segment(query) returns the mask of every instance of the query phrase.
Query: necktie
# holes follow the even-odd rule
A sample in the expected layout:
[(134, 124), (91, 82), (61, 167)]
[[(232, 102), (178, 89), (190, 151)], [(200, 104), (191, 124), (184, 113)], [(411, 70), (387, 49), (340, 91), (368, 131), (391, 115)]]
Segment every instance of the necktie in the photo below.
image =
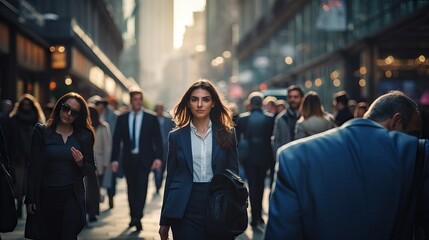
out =
[(136, 117), (137, 117), (135, 113), (134, 116), (132, 130), (132, 134), (131, 145), (131, 149), (134, 149), (136, 146)]

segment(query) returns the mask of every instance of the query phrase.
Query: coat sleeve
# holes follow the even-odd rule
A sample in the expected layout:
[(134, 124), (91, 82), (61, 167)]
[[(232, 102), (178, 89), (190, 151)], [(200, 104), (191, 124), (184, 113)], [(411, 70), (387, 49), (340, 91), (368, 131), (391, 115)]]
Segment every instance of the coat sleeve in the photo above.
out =
[(168, 198), (170, 187), (177, 170), (178, 164), (177, 165), (176, 154), (176, 141), (171, 131), (168, 137), (168, 139), (169, 145), (168, 143), (167, 162), (166, 168), (167, 174), (165, 184), (163, 199), (163, 203), (162, 205), (161, 212), (160, 225), (166, 226), (170, 226), (171, 224), (168, 218), (163, 217), (163, 214), (166, 203), (166, 199)]
[(273, 156), (275, 156), (278, 149), (283, 145), (291, 141), (290, 131), (287, 126), (282, 116), (286, 113), (282, 113), (277, 116), (274, 121), (274, 124), (272, 136), (272, 142)]
[(269, 216), (265, 234), (265, 240), (276, 239), (303, 239), (303, 230), (301, 224), (301, 216), (298, 197), (295, 185), (292, 179), (291, 169), (289, 168), (288, 163), (293, 157), (290, 150), (286, 148), (279, 150), (279, 159), (278, 163), (277, 177), (270, 200)]
[(238, 160), (238, 152), (237, 148), (238, 144), (237, 142), (235, 128), (232, 134), (233, 140), (233, 147), (229, 150), (229, 154), (228, 155), (229, 161), (228, 166), (231, 170), (239, 175)]
[(33, 129), (29, 153), (28, 154), (28, 162), (27, 185), (27, 191), (25, 203), (36, 203), (36, 192), (40, 182), (41, 177), (43, 170), (43, 159), (45, 146), (44, 143), (44, 126), (38, 123)]
[(85, 131), (85, 135), (82, 141), (82, 152), (84, 164), (80, 169), (82, 177), (86, 176), (91, 173), (95, 171), (96, 169), (94, 158), (94, 138), (92, 134), (88, 131)]
[(159, 160), (165, 161), (163, 158), (163, 146), (162, 141), (161, 130), (160, 125), (158, 120), (155, 115), (153, 118), (154, 128), (153, 133), (153, 137), (155, 148), (155, 153), (156, 159), (161, 159)]

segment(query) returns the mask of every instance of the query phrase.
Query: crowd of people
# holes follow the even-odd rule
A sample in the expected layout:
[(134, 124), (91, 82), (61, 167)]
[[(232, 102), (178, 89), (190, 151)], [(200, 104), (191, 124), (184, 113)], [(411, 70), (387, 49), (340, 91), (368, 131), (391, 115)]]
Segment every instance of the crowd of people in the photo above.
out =
[[(37, 239), (76, 239), (84, 226), (98, 220), (99, 204), (107, 199), (109, 208), (113, 208), (117, 177), (126, 177), (130, 219), (129, 227), (141, 231), (150, 172), (154, 174), (156, 194), (164, 187), (159, 232), (161, 239), (168, 239), (170, 230), (174, 239), (217, 239), (205, 231), (205, 212), (210, 180), (228, 168), (245, 179), (249, 191), (250, 215), (249, 222), (254, 231), (263, 231), (266, 239), (393, 239), (407, 239), (414, 234), (415, 239), (424, 239), (429, 228), (428, 182), (429, 143), (424, 144), (423, 180), (419, 182), (412, 177), (418, 170), (415, 163), (419, 138), (427, 139), (429, 96), (423, 95), (419, 107), (415, 102), (399, 91), (384, 94), (371, 103), (351, 100), (344, 90), (333, 95), (333, 114), (325, 110), (318, 92), (312, 91), (305, 93), (299, 85), (288, 86), (285, 100), (257, 92), (250, 93), (245, 103), (246, 110), (240, 113), (236, 103), (227, 102), (209, 80), (199, 80), (191, 85), (168, 114), (160, 102), (152, 111), (143, 107), (144, 95), (142, 91), (130, 91), (130, 106), (120, 111), (114, 99), (95, 95), (85, 100), (79, 93), (69, 92), (49, 107), (42, 108), (34, 96), (25, 93), (14, 105), (10, 100), (2, 100), (0, 122), (4, 137), (1, 161), (13, 178), (13, 193), (16, 200), (16, 217), (21, 218), (27, 213), (25, 237)], [(269, 209), (263, 209), (262, 203), (264, 191), (268, 186), (270, 192)], [(263, 218), (263, 211), (268, 212), (268, 223)], [(231, 240), (235, 236), (224, 236)], [(417, 197), (411, 197), (416, 190)]]

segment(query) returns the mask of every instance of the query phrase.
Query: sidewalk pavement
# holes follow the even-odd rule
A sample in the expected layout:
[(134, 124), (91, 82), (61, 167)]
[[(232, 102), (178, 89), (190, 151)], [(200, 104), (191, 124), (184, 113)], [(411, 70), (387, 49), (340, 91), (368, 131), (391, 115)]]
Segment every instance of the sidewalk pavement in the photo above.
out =
[[(145, 240), (160, 239), (158, 234), (160, 210), (162, 203), (162, 195), (156, 195), (153, 179), (153, 175), (151, 173), (148, 187), (148, 191), (146, 204), (142, 221), (143, 230), (140, 232), (135, 231), (135, 227), (129, 228), (128, 225), (130, 221), (126, 186), (126, 182), (124, 178), (118, 179), (116, 196), (114, 198), (114, 209), (108, 209), (108, 202), (106, 196), (104, 202), (100, 204), (100, 214), (97, 221), (89, 224), (89, 226), (85, 227), (78, 237), (79, 240), (116, 239), (143, 239)], [(20, 219), (14, 232), (1, 234), (2, 240), (18, 240), (25, 239), (24, 235), (25, 219)], [(261, 240), (263, 236), (263, 229), (253, 231), (252, 227), (249, 226), (245, 232), (236, 238), (238, 240)], [(266, 223), (267, 217), (269, 188), (266, 188), (264, 193), (263, 208), (264, 209), (263, 218)], [(251, 218), (249, 211), (249, 222)], [(170, 239), (172, 239), (171, 231), (170, 233)]]

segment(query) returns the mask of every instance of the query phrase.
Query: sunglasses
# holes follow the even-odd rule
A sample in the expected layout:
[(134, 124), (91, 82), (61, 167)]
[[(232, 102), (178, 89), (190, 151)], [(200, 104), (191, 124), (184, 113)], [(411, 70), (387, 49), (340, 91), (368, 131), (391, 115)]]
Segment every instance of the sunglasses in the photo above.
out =
[(69, 113), (70, 111), (70, 115), (74, 117), (77, 117), (78, 116), (80, 111), (79, 110), (75, 110), (71, 108), (68, 104), (64, 103), (61, 106), (61, 111), (66, 112), (64, 113)]

